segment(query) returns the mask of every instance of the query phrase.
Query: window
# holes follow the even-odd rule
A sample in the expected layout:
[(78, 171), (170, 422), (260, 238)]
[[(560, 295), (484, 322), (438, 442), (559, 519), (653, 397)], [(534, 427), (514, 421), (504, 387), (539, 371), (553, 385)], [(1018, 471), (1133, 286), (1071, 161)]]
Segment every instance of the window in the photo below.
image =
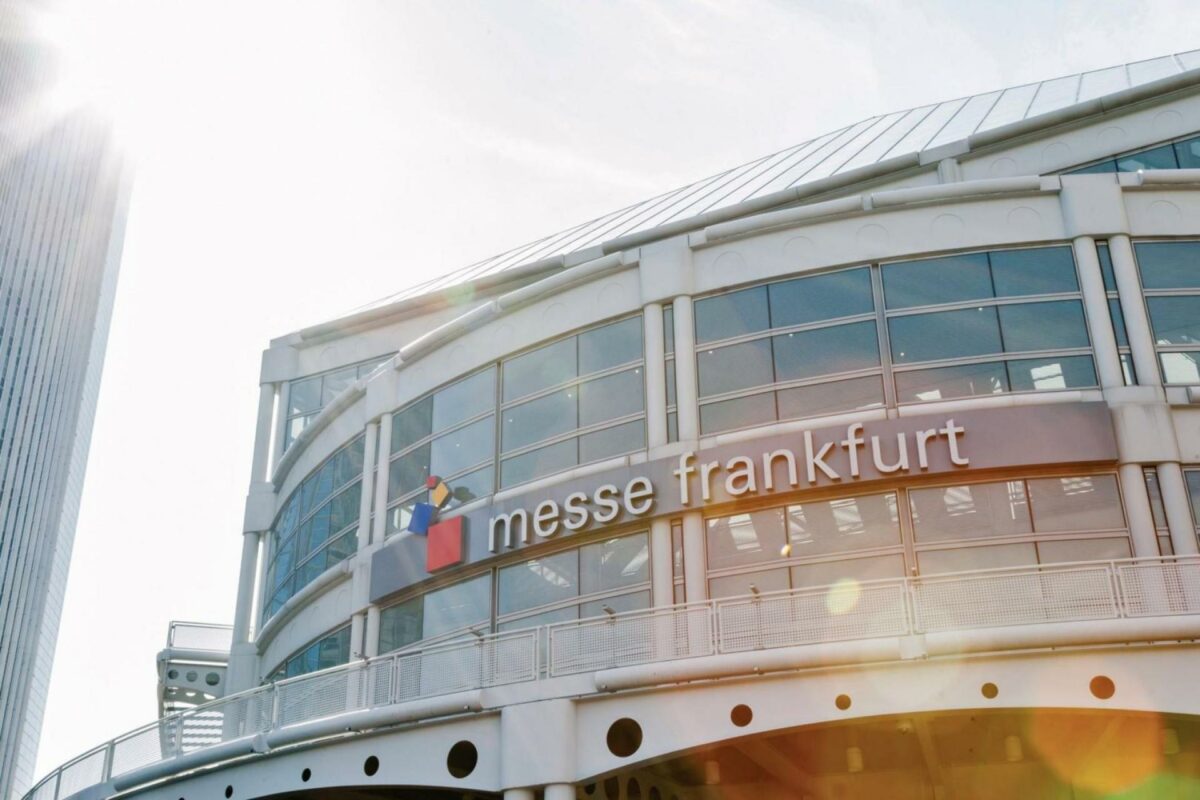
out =
[(710, 433), (775, 421), (881, 406), (883, 399), (878, 333), (870, 268), (858, 267), (759, 286), (697, 300), (695, 305), (701, 433)]
[(296, 438), (320, 411), (339, 394), (356, 380), (367, 375), (390, 357), (384, 356), (319, 375), (289, 382), (287, 413), (284, 428), (284, 450), (288, 449)]
[(285, 602), (330, 567), (356, 553), (362, 476), (364, 439), (359, 436), (333, 454), (307, 477), (289, 497), (276, 519), (269, 536), (271, 558), (267, 566), (262, 620), (273, 618)]
[(1089, 174), (1123, 172), (1158, 169), (1189, 169), (1200, 168), (1200, 137), (1193, 136), (1186, 139), (1137, 151), (1133, 151), (1071, 170), (1064, 174)]
[(1169, 242), (1139, 242), (1134, 245), (1151, 326), (1157, 349), (1163, 380), (1169, 384), (1200, 384), (1200, 242), (1173, 241)]
[(429, 592), (383, 609), (380, 616), (379, 652), (384, 653), (403, 648), (423, 641), (452, 638), (474, 629), (490, 629), (491, 613), (492, 575), (488, 572)]
[(645, 532), (593, 542), (570, 550), (561, 551), (498, 569), (497, 613), (498, 629), (503, 630), (528, 627), (559, 621), (603, 615), (605, 606), (616, 612), (646, 608), (650, 603), (649, 543)]
[(1143, 470), (1154, 524), (1161, 555), (1173, 555), (1173, 546), (1171, 542), (1166, 517), (1165, 507), (1158, 481), (1156, 468), (1148, 467)]
[(508, 487), (581, 464), (621, 455), (645, 448), (645, 396), (643, 366), (642, 318), (634, 317), (585, 331), (502, 362), (502, 400), (500, 430), (500, 486)]
[(492, 493), (494, 478), (496, 368), (490, 367), (449, 385), (410, 404), (393, 415), (389, 475), (387, 533), (406, 528), (413, 505), (427, 494), (427, 478), (434, 475), (446, 481), (453, 491), (448, 507), (454, 507)]
[(706, 519), (706, 545), (708, 560), (710, 598), (748, 594), (752, 588), (761, 592), (833, 583), (846, 577), (860, 580), (904, 576), (904, 562), (897, 499), (895, 492), (818, 501), (755, 512)]
[(678, 420), (676, 392), (676, 379), (674, 351), (674, 329), (673, 306), (667, 305), (663, 310), (664, 347), (665, 355), (666, 404), (667, 416), (667, 442), (678, 442)]
[(921, 574), (929, 574), (1055, 562), (1126, 558), (1131, 551), (1115, 475), (1108, 475), (1043, 478), (909, 489), (908, 496), (917, 561)]
[(1072, 251), (1066, 246), (963, 254), (886, 265), (881, 268), (897, 401), (905, 403), (1002, 393), (1086, 388), (1098, 385)]
[(1136, 378), (1122, 309), (1117, 289), (1110, 251), (1107, 242), (1097, 242), (1097, 251), (1108, 304), (1110, 319), (1117, 344), (1125, 385), (1135, 385)]
[(345, 626), (307, 645), (289, 657), (266, 678), (265, 684), (326, 669), (348, 663), (350, 656), (350, 626)]

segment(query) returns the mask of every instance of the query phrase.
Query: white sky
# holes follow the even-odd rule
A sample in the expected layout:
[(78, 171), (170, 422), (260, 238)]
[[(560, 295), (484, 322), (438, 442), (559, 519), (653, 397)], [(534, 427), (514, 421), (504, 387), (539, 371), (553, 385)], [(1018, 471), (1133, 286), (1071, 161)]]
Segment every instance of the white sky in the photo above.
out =
[(77, 63), (73, 88), (114, 105), (139, 165), (78, 533), (39, 758), (38, 776), (84, 750), (156, 716), (154, 659), (172, 619), (229, 622), (232, 617), (255, 412), (260, 352), (272, 337), (327, 319), (418, 281), (870, 115), (1084, 70), (1200, 47), (1200, 16), (1192, 0), (1099, 3), (1038, 0), (915, 2), (535, 2), (228, 0), (63, 0), (63, 13), (51, 27)]

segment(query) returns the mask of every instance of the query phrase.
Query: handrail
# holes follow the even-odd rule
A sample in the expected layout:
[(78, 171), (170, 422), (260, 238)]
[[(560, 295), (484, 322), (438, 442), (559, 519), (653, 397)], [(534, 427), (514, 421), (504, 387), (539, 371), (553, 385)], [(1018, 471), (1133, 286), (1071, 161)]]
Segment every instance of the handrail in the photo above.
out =
[[(664, 662), (727, 655), (838, 642), (863, 641), (1045, 624), (1200, 615), (1200, 556), (1170, 556), (1018, 567), (866, 581), (844, 580), (835, 584), (660, 607), (443, 642), (420, 649), (399, 651), (254, 688), (170, 715), (120, 735), (66, 762), (39, 781), (22, 800), (62, 800), (87, 788), (118, 780), (123, 789), (166, 775), (174, 758), (182, 768), (210, 749), (215, 760), (250, 739), (324, 719), (499, 686)], [(453, 706), (443, 703), (418, 708), (416, 714), (446, 714)], [(539, 663), (544, 641), (547, 664)], [(291, 736), (308, 735), (298, 727)]]

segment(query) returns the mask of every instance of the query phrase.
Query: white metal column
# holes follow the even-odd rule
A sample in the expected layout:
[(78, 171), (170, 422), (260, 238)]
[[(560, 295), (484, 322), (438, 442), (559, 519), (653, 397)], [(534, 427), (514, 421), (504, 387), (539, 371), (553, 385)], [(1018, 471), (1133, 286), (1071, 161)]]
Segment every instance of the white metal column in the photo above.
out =
[(361, 486), (358, 531), (358, 547), (359, 553), (368, 548), (372, 541), (371, 521), (372, 499), (374, 495), (375, 483), (373, 479), (375, 472), (378, 432), (380, 427), (379, 423), (373, 421), (368, 423), (365, 428), (364, 441), (364, 453)]
[(662, 304), (650, 303), (643, 307), (646, 411), (647, 446), (653, 448), (667, 444), (665, 353)]
[(693, 302), (691, 296), (681, 295), (673, 299), (673, 314), (674, 326), (677, 416), (679, 440), (683, 442), (695, 442), (699, 437), (698, 391), (695, 347)]
[(682, 520), (683, 526), (684, 571), (686, 600), (690, 603), (704, 600), (708, 598), (704, 520), (700, 511), (685, 513)]
[(1119, 473), (1134, 553), (1135, 557), (1156, 557), (1160, 554), (1155, 526), (1142, 466), (1135, 463), (1128, 463), (1119, 465)]
[(672, 605), (674, 592), (673, 575), (673, 554), (670, 519), (658, 518), (651, 521), (650, 532), (652, 606), (658, 607)]
[(1110, 254), (1136, 376), (1138, 384), (1157, 386), (1161, 385), (1161, 377), (1132, 245), (1128, 236), (1115, 234), (1108, 240)]
[(1184, 475), (1179, 463), (1175, 462), (1164, 462), (1156, 465), (1158, 480), (1169, 529), (1173, 552), (1178, 555), (1190, 555), (1200, 553), (1197, 540), (1195, 522), (1192, 516), (1191, 505)]
[(388, 473), (392, 424), (392, 414), (386, 414), (380, 419), (376, 465), (374, 507), (375, 518), (371, 530), (371, 543), (383, 542), (386, 535), (386, 520), (388, 481), (389, 477)]
[(1089, 236), (1080, 236), (1073, 241), (1073, 249), (1078, 270), (1082, 295), (1087, 312), (1088, 328), (1094, 350), (1096, 367), (1101, 387), (1106, 388), (1124, 386), (1124, 379), (1115, 335), (1109, 312), (1108, 301), (1094, 239)]

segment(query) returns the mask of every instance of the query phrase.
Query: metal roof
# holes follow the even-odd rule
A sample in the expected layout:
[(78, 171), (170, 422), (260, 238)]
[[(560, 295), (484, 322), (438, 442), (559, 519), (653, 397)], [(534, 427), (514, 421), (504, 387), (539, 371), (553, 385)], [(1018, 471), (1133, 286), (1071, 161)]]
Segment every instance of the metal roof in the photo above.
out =
[(1107, 95), (1200, 68), (1200, 49), (1017, 86), (871, 117), (668, 192), (634, 204), (440, 276), (419, 283), (365, 306), (360, 312), (502, 273), (527, 264), (592, 247), (621, 236), (643, 231), (902, 156), (918, 154), (926, 150)]

